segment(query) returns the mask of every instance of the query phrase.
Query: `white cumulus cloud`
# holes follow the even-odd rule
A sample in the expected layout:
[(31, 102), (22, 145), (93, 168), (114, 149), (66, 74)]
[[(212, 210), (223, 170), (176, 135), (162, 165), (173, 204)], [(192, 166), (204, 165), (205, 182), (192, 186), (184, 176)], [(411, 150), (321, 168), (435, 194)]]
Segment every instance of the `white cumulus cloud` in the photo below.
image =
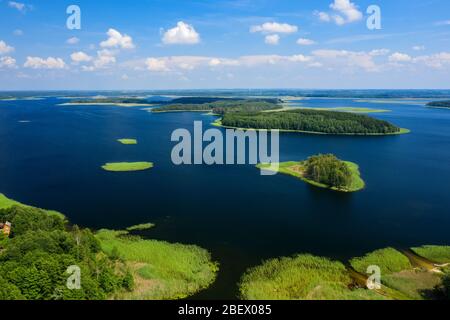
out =
[(169, 71), (169, 69), (166, 64), (166, 59), (162, 58), (148, 58), (146, 61), (146, 65), (148, 70), (154, 72), (164, 72)]
[(162, 41), (165, 44), (186, 44), (191, 45), (200, 43), (200, 36), (193, 26), (182, 21), (177, 22), (177, 26), (168, 30), (163, 34)]
[(319, 17), (320, 21), (329, 22), (333, 21), (339, 26), (358, 21), (362, 20), (363, 16), (362, 12), (358, 8), (356, 5), (349, 0), (334, 0), (334, 2), (330, 4), (330, 7), (333, 11), (329, 13), (325, 12), (318, 12), (314, 13)]
[(286, 23), (268, 22), (261, 25), (252, 26), (250, 29), (251, 34), (252, 33), (256, 33), (258, 32), (268, 34), (282, 33), (287, 34), (294, 33), (298, 31), (298, 26), (288, 24)]
[(310, 39), (304, 38), (300, 38), (297, 40), (297, 44), (305, 46), (308, 46), (316, 44), (316, 42)]
[(24, 67), (28, 68), (37, 69), (62, 69), (66, 67), (66, 65), (64, 61), (60, 58), (49, 57), (46, 59), (38, 57), (32, 57), (28, 56), (26, 60)]
[(278, 45), (280, 40), (280, 36), (276, 34), (272, 35), (267, 35), (265, 38), (265, 43), (271, 45)]
[(392, 62), (410, 62), (413, 60), (411, 56), (408, 55), (403, 53), (396, 52), (389, 56), (389, 61)]
[(135, 48), (135, 46), (131, 37), (125, 34), (122, 34), (118, 31), (112, 28), (110, 28), (107, 33), (107, 34), (109, 38), (105, 41), (101, 42), (100, 45), (103, 48), (112, 48), (131, 49)]
[(92, 60), (92, 57), (81, 51), (77, 52), (75, 52), (70, 55), (72, 56), (70, 56), (73, 62), (77, 63), (84, 62), (88, 62)]
[(13, 57), (7, 56), (3, 56), (5, 57), (0, 57), (0, 68), (5, 68), (3, 67), (10, 68), (16, 68), (16, 61)]
[(80, 40), (80, 39), (76, 37), (72, 37), (68, 39), (67, 39), (66, 43), (72, 45), (78, 44)]
[(14, 49), (14, 48), (8, 45), (3, 41), (0, 41), (0, 54), (4, 54), (9, 53), (15, 50)]

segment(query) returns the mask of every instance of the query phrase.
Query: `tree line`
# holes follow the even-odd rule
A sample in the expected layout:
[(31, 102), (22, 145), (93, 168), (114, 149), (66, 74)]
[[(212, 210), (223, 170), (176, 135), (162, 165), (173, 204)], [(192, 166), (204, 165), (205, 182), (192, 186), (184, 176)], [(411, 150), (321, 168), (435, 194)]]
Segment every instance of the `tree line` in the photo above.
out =
[[(87, 229), (81, 229), (76, 226), (69, 228), (64, 218), (33, 207), (16, 206), (0, 210), (0, 221), (12, 221), (13, 231), (11, 238), (0, 239), (0, 300), (99, 300), (106, 299), (120, 290), (132, 290), (134, 285), (133, 276), (123, 263), (108, 256), (101, 251), (100, 244), (91, 231)], [(70, 290), (67, 286), (67, 279), (71, 276), (65, 272), (69, 266), (78, 266), (81, 270), (81, 290)]]
[(296, 110), (279, 112), (239, 113), (225, 113), (221, 123), (225, 126), (241, 128), (290, 130), (334, 134), (391, 134), (400, 132), (400, 128), (386, 121), (380, 120), (364, 115), (343, 112), (300, 109), (302, 110)]
[(212, 102), (198, 103), (193, 104), (191, 103), (181, 103), (171, 104), (153, 109), (154, 112), (186, 111), (204, 111), (211, 112), (222, 115), (226, 113), (233, 113), (240, 112), (253, 113), (263, 111), (277, 110), (283, 108), (276, 103), (277, 99), (266, 99), (244, 100), (231, 100), (221, 100)]

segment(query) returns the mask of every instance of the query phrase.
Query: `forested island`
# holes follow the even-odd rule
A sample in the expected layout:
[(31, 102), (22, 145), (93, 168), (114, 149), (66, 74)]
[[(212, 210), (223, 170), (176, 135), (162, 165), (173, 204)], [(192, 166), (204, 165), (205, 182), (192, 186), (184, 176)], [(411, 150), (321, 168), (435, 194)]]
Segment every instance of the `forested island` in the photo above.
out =
[[(425, 258), (411, 254), (407, 254), (392, 248), (381, 249), (361, 257), (350, 259), (348, 268), (341, 262), (305, 254), (269, 260), (260, 265), (248, 270), (240, 281), (240, 298), (247, 300), (415, 300), (438, 299), (450, 299), (450, 269), (448, 265), (450, 261), (450, 246), (427, 246), (413, 249), (414, 250), (422, 249), (427, 252), (433, 252), (440, 261), (445, 261), (447, 265), (436, 266), (435, 260), (427, 262), (433, 268), (428, 268), (415, 262)], [(368, 270), (369, 266), (378, 266), (381, 270), (381, 288), (375, 288), (371, 290), (367, 289)]]
[(186, 103), (177, 102), (175, 99), (171, 104), (151, 109), (151, 112), (157, 113), (172, 112), (208, 112), (219, 115), (222, 115), (226, 113), (247, 112), (252, 113), (262, 111), (279, 110), (284, 108), (278, 104), (278, 99), (220, 99), (216, 101), (210, 101), (205, 99), (203, 103), (187, 103), (192, 100), (182, 100)]
[(69, 102), (60, 104), (60, 106), (81, 105), (110, 105), (128, 107), (148, 106), (152, 106), (155, 104), (150, 103), (147, 99), (137, 98), (107, 97), (109, 98), (103, 97), (99, 98), (95, 97), (96, 98), (76, 99), (70, 100)]
[(330, 109), (299, 108), (285, 107), (279, 99), (222, 99), (215, 101), (205, 100), (201, 103), (189, 103), (194, 100), (182, 100), (186, 103), (173, 103), (148, 110), (154, 113), (177, 112), (205, 112), (215, 115), (219, 115), (223, 118), (218, 120), (213, 125), (230, 128), (264, 130), (276, 129), (281, 131), (320, 134), (351, 135), (393, 135), (406, 133), (410, 130), (400, 128), (386, 121), (376, 119), (359, 113), (382, 112), (388, 112), (388, 110), (379, 110), (363, 108), (340, 108), (334, 110)]
[(344, 112), (296, 109), (279, 112), (237, 113), (225, 113), (220, 121), (216, 123), (217, 125), (230, 128), (253, 129), (276, 129), (284, 131), (323, 134), (348, 135), (391, 135), (407, 133), (410, 130), (400, 128), (386, 121), (380, 120), (364, 115)]
[(439, 108), (450, 108), (450, 100), (448, 101), (437, 101), (431, 102), (427, 104), (428, 107)]
[[(131, 227), (126, 231), (101, 230), (95, 233), (87, 229), (71, 225), (62, 214), (25, 205), (9, 199), (0, 193), (0, 222), (10, 221), (12, 232), (10, 236), (5, 236), (0, 229), (0, 300), (92, 300), (115, 299), (177, 299), (187, 297), (209, 286), (215, 279), (219, 266), (212, 261), (209, 252), (199, 247), (191, 245), (173, 244), (162, 241), (146, 240), (130, 234), (131, 231), (148, 229), (154, 226), (148, 223)], [(70, 290), (66, 284), (70, 274), (65, 272), (71, 266), (80, 267), (82, 276), (81, 286), (80, 290)]]
[[(278, 172), (296, 177), (310, 184), (321, 188), (325, 188), (342, 192), (355, 192), (361, 190), (365, 187), (365, 183), (361, 178), (358, 165), (354, 163), (346, 161), (342, 161), (332, 154), (320, 155), (313, 156), (302, 162), (289, 162), (279, 163)], [(260, 164), (256, 166), (263, 170), (274, 170), (272, 164)]]

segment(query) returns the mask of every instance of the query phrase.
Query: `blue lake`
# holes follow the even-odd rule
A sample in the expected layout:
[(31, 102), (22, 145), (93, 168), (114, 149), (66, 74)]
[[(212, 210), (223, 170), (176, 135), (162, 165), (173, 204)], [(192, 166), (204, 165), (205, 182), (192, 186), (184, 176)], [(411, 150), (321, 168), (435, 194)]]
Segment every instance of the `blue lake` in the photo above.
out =
[[(103, 106), (58, 106), (63, 100), (50, 97), (34, 101), (0, 101), (0, 192), (15, 200), (40, 207), (61, 211), (75, 224), (95, 229), (102, 228), (118, 229), (144, 222), (154, 222), (158, 227), (142, 234), (151, 238), (199, 245), (208, 249), (221, 265), (218, 281), (195, 298), (234, 298), (237, 294), (237, 282), (244, 271), (265, 259), (299, 253), (310, 253), (343, 260), (386, 246), (405, 247), (427, 244), (450, 244), (450, 110), (426, 108), (421, 100), (368, 101), (344, 98), (313, 98), (297, 102), (308, 107), (366, 107), (392, 110), (392, 112), (371, 115), (411, 130), (411, 134), (396, 136), (373, 137), (325, 136), (294, 134), (282, 134), (280, 138), (281, 161), (301, 160), (318, 153), (334, 153), (340, 158), (358, 163), (367, 186), (365, 190), (352, 194), (343, 194), (315, 188), (289, 176), (262, 176), (254, 166), (174, 166), (171, 161), (171, 150), (175, 144), (169, 140), (174, 129), (183, 128), (192, 130), (194, 121), (202, 121), (206, 130), (215, 118), (197, 113), (153, 114), (140, 109)], [(150, 171), (116, 174), (103, 171), (101, 167), (105, 162), (152, 161), (156, 167)], [(116, 142), (120, 138), (136, 138), (140, 143), (135, 146), (125, 146)]]

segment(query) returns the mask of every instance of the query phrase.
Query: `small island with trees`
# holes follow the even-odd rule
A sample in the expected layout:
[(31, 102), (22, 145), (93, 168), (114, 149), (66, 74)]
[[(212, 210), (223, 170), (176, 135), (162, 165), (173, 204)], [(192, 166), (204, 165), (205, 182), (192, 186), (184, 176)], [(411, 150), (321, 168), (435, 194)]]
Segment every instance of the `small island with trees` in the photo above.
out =
[(217, 98), (217, 100), (213, 99), (205, 99), (197, 100), (201, 98), (193, 99), (183, 98), (185, 99), (176, 99), (169, 104), (149, 110), (153, 113), (182, 112), (208, 112), (212, 114), (221, 115), (226, 113), (243, 112), (247, 112), (252, 113), (262, 111), (270, 111), (283, 109), (283, 107), (277, 103), (280, 101), (277, 99), (233, 99)]
[[(320, 154), (309, 158), (305, 161), (299, 162), (289, 162), (279, 163), (278, 172), (298, 178), (308, 183), (317, 187), (329, 189), (341, 192), (355, 192), (364, 189), (365, 184), (360, 175), (359, 166), (353, 162), (343, 161), (339, 159), (334, 155), (330, 154), (324, 155)], [(273, 164), (258, 164), (257, 167), (263, 170), (275, 170)]]
[(448, 101), (434, 101), (427, 104), (427, 107), (435, 108), (439, 108), (450, 109), (450, 100), (446, 100)]
[(216, 121), (215, 125), (230, 128), (265, 130), (278, 130), (288, 132), (297, 132), (313, 134), (344, 135), (366, 135), (370, 136), (385, 135), (395, 135), (409, 133), (409, 130), (400, 128), (386, 121), (373, 118), (366, 115), (344, 112), (293, 108), (280, 112), (266, 112), (246, 113), (242, 112), (230, 113), (226, 112), (221, 120)]

